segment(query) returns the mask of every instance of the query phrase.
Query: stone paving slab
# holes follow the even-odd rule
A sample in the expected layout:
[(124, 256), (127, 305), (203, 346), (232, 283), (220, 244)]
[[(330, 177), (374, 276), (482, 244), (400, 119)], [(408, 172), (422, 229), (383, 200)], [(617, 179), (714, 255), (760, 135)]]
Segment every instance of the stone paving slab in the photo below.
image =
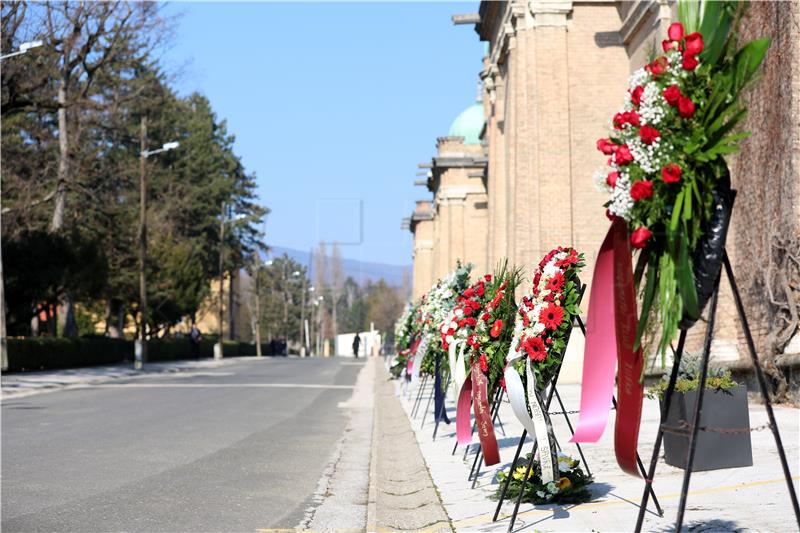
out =
[[(785, 532), (798, 530), (792, 514), (788, 490), (780, 465), (771, 431), (765, 430), (751, 433), (754, 465), (750, 467), (693, 473), (683, 530), (698, 531), (764, 531)], [(491, 522), (496, 503), (489, 498), (497, 490), (496, 471), (509, 467), (523, 426), (516, 421), (508, 403), (503, 403), (500, 412), (507, 436), (499, 435), (501, 464), (482, 468), (476, 488), (466, 480), (475, 455), (471, 452), (465, 461), (463, 447), (452, 456), (456, 423), (440, 426), (436, 441), (432, 440), (434, 424), (430, 412), (424, 427), (420, 427), (421, 411), (411, 423), (418, 443), (455, 531), (507, 531), (514, 502), (503, 504), (498, 522)], [(514, 531), (633, 531), (643, 488), (643, 480), (622, 473), (616, 463), (613, 448), (614, 421), (613, 412), (604, 434), (599, 442), (582, 446), (595, 482), (592, 486), (593, 502), (577, 505), (521, 506)], [(662, 455), (653, 485), (665, 513), (664, 518), (648, 511), (643, 531), (673, 531), (684, 471), (664, 464)], [(800, 488), (800, 409), (777, 405), (775, 412), (790, 466), (796, 490)], [(645, 399), (638, 451), (648, 466), (660, 416), (657, 401)], [(553, 418), (557, 438), (568, 454), (578, 457), (575, 446), (567, 443), (571, 435), (562, 415)], [(558, 387), (568, 411), (579, 409), (580, 386), (567, 384)], [(750, 403), (750, 427), (759, 427), (767, 423), (766, 411), (762, 405)], [(410, 400), (396, 382), (397, 393), (406, 412), (410, 413), (414, 399), (413, 390)], [(454, 405), (448, 400), (448, 412), (454, 421)], [(525, 446), (525, 453), (529, 452), (532, 443), (529, 439)], [(571, 415), (573, 425), (578, 415)]]
[(414, 531), (439, 532), (453, 532), (451, 524), (418, 446), (412, 429), (395, 393), (393, 382), (389, 381), (389, 375), (383, 365), (377, 365), (377, 374), (375, 384), (375, 416), (374, 421), (367, 531), (372, 532)]

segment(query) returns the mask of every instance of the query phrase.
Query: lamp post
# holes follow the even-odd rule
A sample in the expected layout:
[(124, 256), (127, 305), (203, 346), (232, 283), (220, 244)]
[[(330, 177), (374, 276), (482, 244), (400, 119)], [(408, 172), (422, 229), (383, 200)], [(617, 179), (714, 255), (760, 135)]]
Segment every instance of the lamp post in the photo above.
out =
[[(5, 311), (4, 284), (2, 255), (0, 251), (0, 370), (6, 371), (9, 364), (7, 350), (6, 324)], [(19, 47), (18, 51), (0, 56), (0, 61), (18, 55), (24, 54), (29, 50), (43, 45), (43, 41), (39, 40), (22, 43)], [(2, 224), (0, 221), (0, 234), (2, 231)]]
[(18, 51), (10, 53), (4, 55), (0, 55), (0, 60), (4, 60), (9, 58), (27, 53), (30, 50), (41, 46), (44, 44), (42, 40), (36, 40), (22, 43), (19, 47)]
[(149, 156), (175, 149), (179, 147), (179, 142), (175, 141), (163, 144), (161, 148), (147, 151), (147, 121), (145, 116), (141, 117), (140, 132), (140, 209), (139, 232), (139, 275), (140, 309), (140, 337), (135, 348), (135, 356), (134, 365), (137, 370), (142, 369), (147, 360), (147, 301), (146, 278), (147, 244), (147, 198), (146, 161)]

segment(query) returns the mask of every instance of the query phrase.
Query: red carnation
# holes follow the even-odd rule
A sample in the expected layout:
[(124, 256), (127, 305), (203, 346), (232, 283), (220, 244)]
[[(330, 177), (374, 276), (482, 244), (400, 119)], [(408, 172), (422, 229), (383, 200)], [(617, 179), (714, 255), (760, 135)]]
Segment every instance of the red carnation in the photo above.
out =
[[(636, 86), (631, 93), (631, 99), (633, 103), (637, 106), (639, 106), (641, 101), (641, 97), (643, 93), (644, 88), (641, 86)], [(609, 155), (611, 154), (606, 154)]]
[(663, 90), (662, 94), (669, 105), (673, 107), (677, 106), (680, 97), (682, 96), (678, 85), (671, 85)]
[(616, 149), (616, 145), (608, 139), (599, 139), (597, 142), (597, 149), (606, 155), (612, 155)]
[(627, 145), (623, 144), (618, 147), (613, 158), (618, 165), (623, 166), (635, 161)]
[(465, 316), (470, 316), (472, 315), (474, 311), (471, 306), (467, 305), (464, 309), (463, 311)]
[(466, 323), (470, 326), (476, 326), (477, 322), (476, 318), (470, 317), (466, 319)]
[(647, 180), (643, 180), (635, 183), (631, 186), (630, 194), (634, 201), (638, 201), (644, 199), (652, 197), (653, 193), (653, 185), (652, 181)]
[(699, 32), (695, 32), (686, 36), (686, 53), (695, 56), (701, 53), (704, 48), (704, 44), (702, 36)]
[(660, 136), (660, 132), (656, 129), (648, 125), (640, 127), (639, 134), (640, 138), (645, 145), (650, 145), (657, 140)]
[(524, 342), (524, 348), (530, 359), (539, 362), (545, 360), (547, 355), (544, 343), (540, 337), (527, 337)]
[(694, 115), (695, 109), (695, 104), (690, 98), (681, 96), (678, 102), (678, 111), (681, 117), (686, 118), (690, 118)]
[(479, 363), (481, 371), (485, 373), (488, 372), (488, 362), (487, 358), (485, 354), (481, 354), (479, 357)]
[(485, 290), (483, 283), (479, 284), (476, 290), (477, 295), (480, 297), (484, 296)]
[(563, 319), (563, 308), (552, 303), (540, 311), (539, 321), (544, 324), (545, 328), (549, 330), (555, 330), (560, 326)]
[(463, 292), (463, 297), (467, 298), (471, 298), (473, 297), (475, 292), (473, 288), (471, 287), (470, 287)]
[(651, 237), (652, 233), (650, 230), (645, 227), (640, 227), (632, 233), (630, 240), (632, 246), (639, 249), (644, 248), (649, 238)]
[(674, 183), (679, 182), (681, 177), (682, 171), (681, 167), (675, 163), (670, 163), (662, 168), (662, 178), (665, 183)]
[(484, 277), (485, 281), (487, 282), (491, 282), (492, 278), (492, 275), (490, 274), (486, 274)]
[(681, 22), (675, 22), (669, 26), (668, 31), (668, 35), (669, 39), (673, 41), (677, 41), (681, 40), (684, 36), (684, 28)]
[(688, 53), (684, 53), (682, 61), (682, 65), (683, 69), (688, 71), (692, 71), (698, 66), (699, 62), (695, 56)]
[(499, 319), (494, 322), (494, 323), (490, 331), (490, 333), (491, 337), (496, 338), (500, 335), (503, 327), (503, 321)]
[(489, 313), (483, 313), (483, 314), (481, 317), (481, 319), (485, 322), (489, 322), (487, 321), (491, 318), (490, 317)]

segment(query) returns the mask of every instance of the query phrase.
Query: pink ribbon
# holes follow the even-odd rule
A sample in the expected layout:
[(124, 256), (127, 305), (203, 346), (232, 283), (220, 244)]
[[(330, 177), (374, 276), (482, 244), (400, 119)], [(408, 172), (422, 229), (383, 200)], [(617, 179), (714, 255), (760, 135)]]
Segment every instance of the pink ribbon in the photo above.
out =
[(472, 438), (471, 417), (470, 410), (472, 398), (472, 380), (468, 378), (463, 383), (458, 399), (456, 417), (456, 427), (457, 441), (459, 445), (468, 445), (472, 443)]
[[(597, 442), (602, 435), (607, 423), (612, 404), (616, 363), (617, 349), (615, 327), (614, 298), (614, 226), (613, 223), (599, 251), (594, 271), (587, 319), (579, 421), (570, 442)], [(618, 220), (624, 225), (624, 221)]]

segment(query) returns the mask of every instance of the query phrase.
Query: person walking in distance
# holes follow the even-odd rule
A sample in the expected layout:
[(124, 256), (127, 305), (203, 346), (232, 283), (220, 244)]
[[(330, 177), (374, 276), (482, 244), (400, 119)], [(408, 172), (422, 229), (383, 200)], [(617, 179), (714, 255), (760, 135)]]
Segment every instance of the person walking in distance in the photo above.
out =
[(195, 322), (192, 322), (191, 330), (189, 335), (189, 339), (191, 351), (191, 358), (198, 360), (200, 359), (200, 343), (202, 338), (201, 333)]
[(357, 360), (361, 342), (361, 338), (357, 332), (353, 342), (352, 346), (354, 356)]

